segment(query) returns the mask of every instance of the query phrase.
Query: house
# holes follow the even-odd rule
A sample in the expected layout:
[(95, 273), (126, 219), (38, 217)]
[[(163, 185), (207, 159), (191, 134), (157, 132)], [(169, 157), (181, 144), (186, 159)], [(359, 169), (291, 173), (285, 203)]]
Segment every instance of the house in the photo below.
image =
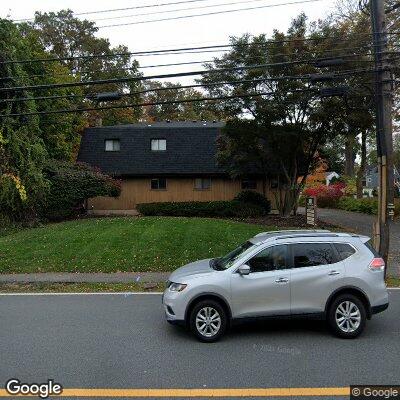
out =
[[(363, 181), (364, 192), (370, 197), (374, 196), (374, 191), (377, 191), (379, 187), (379, 173), (377, 165), (371, 165), (366, 167), (365, 177)], [(395, 191), (400, 194), (400, 174), (395, 165), (394, 168), (394, 181)]]
[(337, 179), (339, 178), (339, 174), (333, 171), (329, 172), (325, 172), (325, 182), (326, 186), (329, 186), (333, 178)]
[[(161, 122), (87, 128), (83, 135), (78, 156), (78, 160), (100, 168), (104, 172), (122, 180), (122, 194), (117, 198), (101, 197), (90, 199), (87, 205), (88, 211), (94, 214), (133, 214), (137, 204), (152, 202), (232, 200), (239, 191), (247, 189), (263, 192), (263, 183), (260, 177), (253, 174), (237, 180), (231, 179), (226, 171), (217, 165), (217, 138), (224, 124), (217, 122), (168, 122)], [(267, 196), (272, 200), (271, 192), (268, 181), (267, 186)]]

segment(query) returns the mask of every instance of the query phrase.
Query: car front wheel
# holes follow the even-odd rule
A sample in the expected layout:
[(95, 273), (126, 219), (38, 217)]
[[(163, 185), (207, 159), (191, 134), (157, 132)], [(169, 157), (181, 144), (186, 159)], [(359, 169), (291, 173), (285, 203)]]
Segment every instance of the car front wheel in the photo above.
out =
[(211, 300), (203, 300), (194, 306), (190, 314), (190, 329), (200, 341), (207, 342), (216, 342), (224, 334), (227, 324), (227, 316), (224, 309), (217, 301)]
[(366, 311), (363, 302), (356, 296), (348, 294), (348, 295), (345, 294), (338, 297), (332, 304), (329, 311), (328, 320), (330, 327), (335, 335), (342, 338), (354, 338), (361, 334), (365, 327), (366, 321)]

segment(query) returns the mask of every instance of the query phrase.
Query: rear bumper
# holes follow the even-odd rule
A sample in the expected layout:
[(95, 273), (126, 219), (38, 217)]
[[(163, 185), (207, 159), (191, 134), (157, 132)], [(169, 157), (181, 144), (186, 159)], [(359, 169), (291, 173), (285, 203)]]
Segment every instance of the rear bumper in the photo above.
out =
[(376, 314), (384, 311), (388, 308), (389, 304), (388, 302), (386, 303), (381, 305), (373, 306), (371, 308), (371, 314)]

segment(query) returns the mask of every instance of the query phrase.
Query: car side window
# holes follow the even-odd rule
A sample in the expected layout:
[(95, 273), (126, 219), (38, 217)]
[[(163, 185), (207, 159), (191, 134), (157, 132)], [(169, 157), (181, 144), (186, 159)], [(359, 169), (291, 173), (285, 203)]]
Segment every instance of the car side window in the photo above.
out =
[(263, 272), (275, 270), (280, 269), (285, 269), (287, 266), (286, 262), (287, 258), (287, 245), (280, 245), (276, 246), (269, 247), (261, 251), (245, 263), (250, 266), (250, 273), (259, 272)]
[(301, 243), (292, 245), (293, 258), (294, 268), (298, 268), (307, 267), (330, 264), (337, 262), (332, 246), (328, 243), (309, 243), (299, 244)]
[(334, 243), (334, 245), (339, 255), (339, 258), (341, 261), (346, 259), (355, 253), (355, 249), (351, 246), (349, 244), (343, 243)]

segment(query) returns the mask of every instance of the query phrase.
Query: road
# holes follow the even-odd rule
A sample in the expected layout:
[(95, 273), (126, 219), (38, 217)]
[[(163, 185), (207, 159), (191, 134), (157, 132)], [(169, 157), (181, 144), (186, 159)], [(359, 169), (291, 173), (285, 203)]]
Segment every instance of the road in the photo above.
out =
[[(372, 237), (372, 230), (373, 224), (377, 216), (336, 209), (318, 208), (318, 216), (321, 220), (339, 226), (356, 233)], [(400, 277), (400, 220), (398, 219), (391, 223), (390, 240), (390, 250), (388, 266), (388, 272), (389, 276)], [(304, 214), (304, 208), (299, 208), (299, 212)]]
[(199, 343), (182, 328), (170, 326), (165, 322), (159, 294), (125, 294), (0, 296), (0, 390), (8, 379), (17, 378), (24, 382), (43, 382), (51, 378), (62, 384), (64, 388), (165, 388), (272, 388), (345, 387), (351, 384), (391, 384), (400, 382), (399, 356), (400, 352), (400, 290), (391, 290), (390, 295), (390, 309), (369, 321), (365, 333), (356, 340), (343, 340), (330, 336), (322, 322), (277, 321), (235, 328), (220, 342), (212, 344)]

